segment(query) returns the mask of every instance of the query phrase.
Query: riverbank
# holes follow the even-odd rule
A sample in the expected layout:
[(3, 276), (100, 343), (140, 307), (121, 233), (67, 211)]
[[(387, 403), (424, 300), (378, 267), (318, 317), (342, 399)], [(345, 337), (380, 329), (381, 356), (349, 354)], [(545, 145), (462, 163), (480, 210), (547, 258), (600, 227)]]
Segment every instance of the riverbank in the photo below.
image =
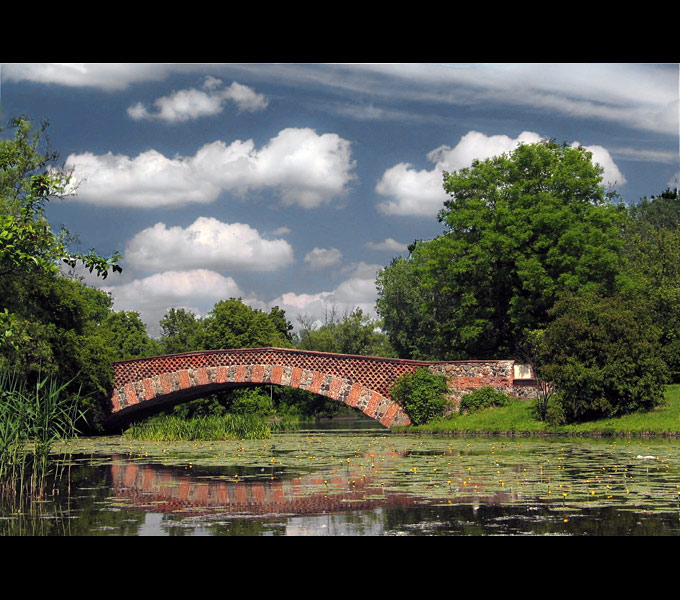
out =
[(394, 433), (438, 433), (454, 435), (497, 435), (520, 436), (578, 436), (589, 437), (620, 436), (649, 437), (653, 436), (666, 437), (680, 437), (680, 384), (666, 386), (666, 404), (652, 411), (572, 425), (550, 426), (534, 418), (532, 401), (516, 401), (507, 406), (490, 409), (476, 413), (456, 416), (424, 425), (393, 428)]

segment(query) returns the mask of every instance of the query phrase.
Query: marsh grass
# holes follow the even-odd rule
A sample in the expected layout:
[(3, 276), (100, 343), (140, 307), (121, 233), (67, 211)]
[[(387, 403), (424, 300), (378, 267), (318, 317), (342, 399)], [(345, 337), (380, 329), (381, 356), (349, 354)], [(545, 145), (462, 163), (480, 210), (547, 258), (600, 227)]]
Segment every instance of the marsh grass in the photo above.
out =
[(413, 431), (473, 434), (478, 433), (544, 435), (615, 436), (680, 436), (680, 384), (666, 386), (666, 404), (650, 411), (570, 425), (552, 426), (536, 418), (533, 401), (513, 401), (506, 406), (493, 408), (470, 414), (462, 414), (416, 427), (396, 428), (400, 431)]
[(53, 442), (67, 440), (77, 435), (76, 423), (85, 416), (79, 408), (79, 397), (66, 391), (70, 383), (60, 383), (51, 377), (38, 378), (34, 384), (29, 384), (14, 371), (0, 370), (0, 494), (3, 499), (17, 500), (21, 503), (24, 498), (32, 499), (41, 498), (45, 495), (48, 474), (58, 475), (61, 466), (59, 462), (49, 459)]
[(253, 414), (228, 414), (219, 416), (204, 416), (187, 419), (171, 415), (163, 415), (151, 418), (144, 422), (133, 425), (122, 434), (128, 439), (150, 441), (191, 441), (195, 440), (212, 441), (242, 439), (267, 439), (271, 436), (272, 430), (271, 424), (265, 419)]

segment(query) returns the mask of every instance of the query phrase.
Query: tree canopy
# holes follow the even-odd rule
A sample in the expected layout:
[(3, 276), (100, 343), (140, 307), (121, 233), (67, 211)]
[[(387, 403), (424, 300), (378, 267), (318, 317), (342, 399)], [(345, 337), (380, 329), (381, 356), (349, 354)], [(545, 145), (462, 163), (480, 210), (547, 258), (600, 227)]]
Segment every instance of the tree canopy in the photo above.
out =
[(517, 355), (527, 331), (546, 326), (549, 310), (562, 292), (576, 290), (593, 283), (612, 290), (616, 283), (623, 246), (620, 234), (626, 210), (612, 201), (601, 184), (602, 167), (593, 163), (589, 151), (551, 142), (537, 144), (521, 145), (510, 153), (482, 161), (476, 161), (468, 168), (444, 175), (444, 188), (450, 195), (438, 217), (446, 231), (434, 239), (413, 244), (408, 258), (398, 258), (378, 275), (378, 309), (392, 343), (402, 357), (449, 359), (506, 358)]
[(202, 323), (199, 343), (202, 349), (219, 349), (265, 347), (288, 347), (292, 345), (287, 336), (287, 326), (282, 326), (282, 317), (278, 308), (274, 309), (271, 314), (252, 308), (239, 299), (231, 298), (217, 302), (210, 313), (203, 319)]
[(54, 231), (45, 215), (46, 204), (66, 194), (69, 176), (56, 162), (57, 155), (44, 149), (46, 124), (34, 129), (29, 119), (17, 118), (10, 120), (11, 135), (0, 138), (0, 368), (17, 370), (28, 380), (43, 375), (57, 375), (62, 381), (72, 381), (72, 387), (85, 395), (103, 394), (110, 384), (112, 376), (110, 362), (115, 355), (102, 332), (102, 325), (111, 310), (111, 299), (108, 294), (89, 288), (80, 282), (66, 277), (60, 268), (65, 265), (74, 266), (78, 263), (105, 279), (111, 271), (120, 271), (118, 252), (107, 258), (100, 256), (93, 250), (85, 254), (70, 251), (68, 247), (74, 238), (68, 230)]
[(338, 315), (336, 307), (332, 307), (326, 314), (324, 323), (317, 326), (311, 317), (303, 316), (299, 317), (300, 329), (296, 335), (296, 347), (305, 350), (361, 355), (386, 356), (395, 356), (394, 351), (390, 345), (386, 335), (380, 328), (380, 323), (372, 319), (357, 307), (352, 311), (345, 313), (342, 318)]

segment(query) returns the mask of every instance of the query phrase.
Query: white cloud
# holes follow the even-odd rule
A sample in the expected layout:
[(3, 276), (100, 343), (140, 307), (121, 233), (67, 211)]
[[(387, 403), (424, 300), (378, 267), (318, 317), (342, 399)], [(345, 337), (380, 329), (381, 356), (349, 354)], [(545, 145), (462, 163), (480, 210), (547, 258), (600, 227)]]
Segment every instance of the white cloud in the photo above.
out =
[(71, 199), (92, 204), (125, 207), (153, 208), (196, 203), (208, 203), (214, 201), (220, 192), (220, 186), (202, 176), (199, 170), (188, 159), (180, 158), (169, 159), (155, 150), (148, 150), (133, 158), (123, 155), (115, 155), (110, 152), (103, 155), (95, 155), (89, 152), (81, 154), (72, 154), (65, 160), (65, 168), (72, 170), (72, 184), (76, 194)]
[(167, 227), (164, 223), (160, 222), (137, 233), (128, 244), (124, 254), (127, 263), (139, 270), (161, 270), (170, 264), (176, 269), (187, 269), (200, 268), (216, 270), (240, 270), (271, 271), (287, 266), (293, 262), (293, 249), (287, 241), (281, 239), (269, 240), (262, 238), (258, 231), (248, 225), (239, 223), (224, 223), (212, 217), (200, 217), (187, 227)]
[(356, 95), (362, 94), (387, 100), (395, 98), (463, 106), (490, 106), (501, 104), (518, 106), (575, 119), (602, 120), (633, 128), (664, 134), (678, 135), (678, 64), (562, 63), (428, 64), (379, 64), (363, 63), (355, 65), (337, 65), (320, 69), (316, 67), (298, 68), (286, 72), (286, 76), (314, 82), (321, 80), (327, 85), (342, 87)]
[(667, 185), (668, 185), (669, 188), (680, 188), (680, 171), (678, 171), (669, 181)]
[(488, 136), (479, 132), (471, 131), (464, 135), (454, 148), (442, 145), (428, 153), (427, 158), (436, 165), (432, 170), (415, 170), (411, 164), (401, 162), (385, 172), (375, 188), (377, 193), (390, 199), (378, 204), (378, 210), (384, 214), (393, 215), (435, 216), (442, 207), (447, 195), (443, 189), (443, 171), (453, 172), (470, 166), (474, 159), (482, 160), (510, 151), (522, 143), (535, 143), (542, 139), (539, 134), (525, 131), (514, 139), (504, 135), (496, 135)]
[(642, 148), (624, 147), (617, 147), (611, 151), (617, 156), (629, 161), (666, 163), (670, 164), (678, 162), (680, 156), (677, 150), (658, 150)]
[(364, 245), (370, 249), (382, 251), (400, 252), (404, 252), (408, 249), (408, 245), (397, 241), (390, 237), (389, 237), (381, 242), (368, 242)]
[(289, 128), (281, 131), (258, 151), (252, 140), (237, 140), (228, 145), (223, 140), (207, 144), (200, 148), (193, 157), (168, 158), (154, 150), (144, 152), (133, 158), (124, 155), (83, 153), (70, 155), (65, 162), (65, 168), (73, 170), (73, 184), (77, 188), (74, 200), (100, 205), (146, 208), (213, 202), (222, 190), (243, 196), (250, 191), (275, 191), (284, 205), (295, 205), (305, 208), (315, 208), (328, 203), (345, 192), (347, 186), (355, 177), (351, 172), (355, 165), (351, 158), (350, 143), (334, 133), (317, 134), (314, 130)]
[[(545, 138), (534, 132), (524, 131), (516, 138), (511, 138), (505, 135), (488, 135), (475, 131), (470, 131), (462, 137), (457, 145), (453, 147), (442, 145), (428, 153), (426, 158), (436, 165), (433, 170), (415, 170), (409, 163), (401, 163), (387, 170), (376, 186), (376, 192), (390, 199), (377, 204), (378, 211), (388, 215), (436, 216), (447, 196), (442, 187), (443, 171), (452, 172), (469, 167), (475, 159), (483, 160), (512, 151), (521, 144), (530, 144), (539, 142)], [(617, 167), (608, 151), (601, 146), (585, 146), (592, 154), (592, 161), (598, 163), (604, 168), (603, 183), (609, 186), (625, 184), (626, 179)], [(578, 142), (573, 142), (572, 147), (579, 146)]]
[(427, 157), (430, 161), (434, 162), (439, 170), (456, 171), (470, 166), (475, 159), (483, 160), (512, 151), (521, 144), (531, 144), (540, 142), (544, 138), (537, 133), (526, 131), (519, 134), (517, 138), (511, 138), (505, 135), (493, 135), (489, 136), (476, 131), (470, 131), (461, 138), (458, 144), (454, 148), (443, 145), (430, 152)]
[[(78, 63), (66, 64), (30, 63), (26, 64), (2, 64), (3, 79), (96, 88), (108, 91), (124, 89), (134, 82), (161, 80), (174, 72), (186, 73), (227, 71), (271, 81), (280, 81), (298, 88), (321, 87), (352, 98), (372, 97), (374, 104), (382, 100), (387, 104), (402, 100), (465, 106), (493, 106), (501, 103), (566, 116), (573, 119), (596, 119), (661, 134), (678, 135), (678, 64), (614, 63), (542, 63), (446, 64), (389, 63), (327, 64), (137, 64)], [(372, 118), (394, 118), (394, 110), (373, 105), (368, 115)], [(358, 118), (367, 118), (365, 110)]]
[(186, 271), (166, 271), (118, 285), (100, 287), (111, 294), (114, 300), (113, 308), (118, 311), (122, 310), (137, 311), (147, 326), (148, 333), (153, 336), (158, 336), (160, 332), (159, 322), (170, 308), (185, 308), (199, 315), (205, 315), (220, 300), (232, 297), (242, 297), (243, 293), (233, 279), (205, 269), (198, 269)]
[(156, 81), (164, 79), (170, 72), (177, 70), (178, 66), (159, 64), (127, 63), (70, 63), (66, 64), (52, 63), (2, 64), (2, 75), (9, 80), (22, 81), (29, 81), (45, 84), (54, 84), (72, 87), (89, 87), (101, 89), (105, 91), (117, 91), (127, 88), (130, 84), (143, 81)]
[(378, 210), (384, 214), (391, 215), (398, 215), (435, 216), (442, 207), (447, 196), (442, 187), (442, 173), (436, 169), (430, 171), (413, 169), (413, 165), (409, 163), (399, 163), (385, 172), (375, 188), (376, 193), (392, 199), (382, 202), (377, 205)]
[(234, 82), (229, 87), (224, 88), (221, 80), (209, 76), (205, 78), (202, 90), (196, 89), (186, 89), (177, 91), (168, 96), (158, 98), (153, 104), (155, 109), (152, 113), (140, 102), (128, 108), (128, 115), (134, 119), (156, 119), (171, 123), (184, 122), (204, 116), (219, 114), (223, 110), (225, 101), (230, 100), (236, 104), (240, 112), (261, 110), (267, 107), (268, 101), (264, 95), (257, 93), (250, 87)]
[(217, 302), (231, 297), (238, 298), (253, 308), (268, 311), (275, 305), (285, 311), (287, 319), (297, 328), (299, 315), (309, 317), (322, 324), (328, 311), (335, 309), (340, 316), (357, 308), (373, 318), (377, 318), (375, 307), (377, 296), (375, 283), (376, 273), (383, 265), (360, 262), (346, 268), (347, 278), (332, 290), (310, 294), (287, 292), (267, 301), (250, 293), (246, 295), (232, 277), (226, 277), (210, 269), (168, 270), (146, 277), (104, 285), (109, 282), (95, 282), (99, 288), (110, 293), (114, 300), (113, 309), (137, 311), (146, 325), (148, 333), (156, 338), (161, 334), (159, 322), (170, 308), (184, 308), (204, 317)]
[(281, 226), (272, 231), (272, 234), (277, 235), (286, 235), (291, 233), (291, 229), (289, 227), (285, 226)]
[(334, 308), (340, 316), (357, 308), (361, 308), (363, 312), (373, 318), (378, 318), (375, 309), (377, 294), (375, 282), (377, 271), (384, 266), (361, 262), (352, 266), (348, 273), (348, 278), (343, 281), (334, 289), (330, 291), (322, 291), (315, 294), (298, 294), (294, 292), (285, 293), (269, 302), (269, 306), (276, 305), (285, 310), (288, 319), (296, 328), (298, 324), (297, 317), (302, 315), (320, 323), (324, 322), (327, 312)]
[(311, 270), (321, 270), (340, 263), (342, 259), (342, 253), (336, 248), (327, 249), (315, 247), (314, 249), (305, 255), (304, 262), (309, 263)]
[[(603, 185), (608, 186), (617, 187), (626, 184), (626, 179), (614, 162), (609, 152), (601, 146), (595, 145), (591, 146), (583, 146), (586, 150), (592, 153), (592, 162), (598, 164), (604, 169), (603, 176)], [(570, 146), (575, 147), (580, 146), (579, 142), (575, 142)]]

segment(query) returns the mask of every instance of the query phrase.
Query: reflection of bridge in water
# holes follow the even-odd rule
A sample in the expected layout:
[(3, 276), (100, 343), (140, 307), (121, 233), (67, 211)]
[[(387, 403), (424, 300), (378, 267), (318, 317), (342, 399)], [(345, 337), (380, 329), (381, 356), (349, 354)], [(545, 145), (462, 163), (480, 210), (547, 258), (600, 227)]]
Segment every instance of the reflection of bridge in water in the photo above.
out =
[[(289, 514), (296, 515), (318, 515), (379, 508), (406, 508), (423, 505), (429, 500), (407, 492), (384, 490), (379, 477), (373, 478), (358, 470), (336, 468), (324, 475), (308, 474), (284, 479), (280, 476), (230, 477), (224, 479), (179, 467), (133, 463), (120, 456), (111, 465), (112, 484), (116, 497), (131, 501), (135, 508), (150, 512), (167, 513), (222, 514), (259, 516)], [(503, 504), (517, 499), (513, 493), (495, 491), (485, 495), (452, 493), (448, 500), (452, 504)]]
[[(131, 500), (137, 508), (145, 508), (152, 512), (191, 512), (198, 513), (221, 512), (240, 515), (315, 514), (333, 513), (348, 510), (368, 510), (384, 504), (387, 499), (380, 488), (372, 488), (365, 478), (335, 475), (326, 478), (315, 475), (304, 475), (296, 478), (267, 480), (260, 478), (238, 481), (235, 477), (228, 480), (207, 479), (180, 471), (180, 467), (174, 468), (121, 462), (112, 464), (111, 471), (116, 496)], [(404, 507), (413, 506), (418, 500), (405, 494), (389, 494), (389, 505)]]
[(516, 366), (512, 360), (466, 361), (442, 361), (434, 362), (316, 352), (277, 348), (246, 349), (205, 351), (128, 360), (114, 363), (114, 389), (110, 399), (111, 414), (109, 422), (112, 426), (144, 413), (206, 395), (225, 388), (249, 385), (271, 384), (301, 389), (342, 402), (363, 412), (387, 427), (410, 424), (410, 417), (389, 396), (390, 385), (400, 376), (422, 367), (447, 376), (452, 397), (487, 384), (517, 396), (522, 393), (521, 380), (515, 378)]

